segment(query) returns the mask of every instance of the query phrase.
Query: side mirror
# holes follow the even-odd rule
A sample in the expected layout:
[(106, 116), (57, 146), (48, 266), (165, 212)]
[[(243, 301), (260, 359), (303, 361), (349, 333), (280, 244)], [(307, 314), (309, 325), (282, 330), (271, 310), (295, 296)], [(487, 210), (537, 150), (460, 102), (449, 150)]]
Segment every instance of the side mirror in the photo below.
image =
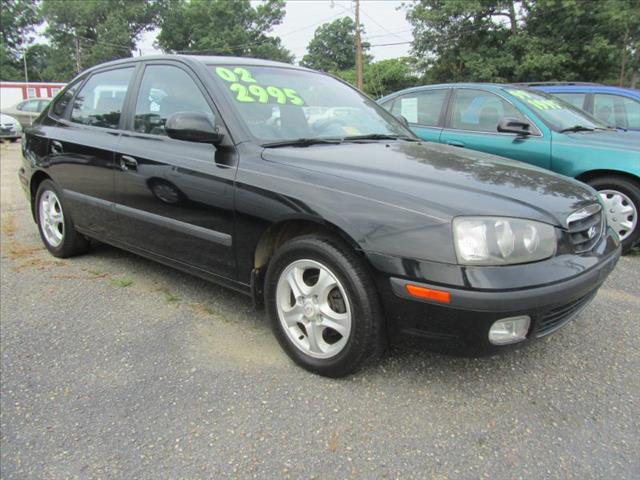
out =
[(527, 136), (532, 134), (532, 126), (529, 122), (513, 118), (503, 118), (499, 123), (497, 127), (497, 132), (508, 133), (514, 133), (520, 136)]
[(410, 125), (407, 119), (407, 118), (402, 115), (395, 115), (395, 116), (400, 122), (404, 126), (408, 129), (410, 129)]
[(222, 140), (224, 136), (213, 123), (212, 118), (205, 114), (197, 112), (178, 112), (168, 117), (165, 126), (165, 131), (170, 138), (187, 141), (202, 143), (219, 144)]

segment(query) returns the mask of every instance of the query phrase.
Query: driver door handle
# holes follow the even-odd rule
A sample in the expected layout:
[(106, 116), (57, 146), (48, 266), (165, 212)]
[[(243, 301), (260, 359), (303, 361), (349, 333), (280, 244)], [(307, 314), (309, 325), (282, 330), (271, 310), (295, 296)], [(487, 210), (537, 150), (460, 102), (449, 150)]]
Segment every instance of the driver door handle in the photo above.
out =
[(465, 146), (464, 142), (455, 140), (448, 140), (446, 143), (449, 145), (460, 147), (464, 147)]
[(134, 158), (130, 156), (126, 155), (122, 155), (120, 159), (120, 167), (122, 171), (135, 170), (137, 170), (138, 164), (137, 160)]
[(59, 154), (63, 153), (63, 147), (61, 143), (61, 142), (54, 140), (51, 143), (51, 152), (55, 154)]

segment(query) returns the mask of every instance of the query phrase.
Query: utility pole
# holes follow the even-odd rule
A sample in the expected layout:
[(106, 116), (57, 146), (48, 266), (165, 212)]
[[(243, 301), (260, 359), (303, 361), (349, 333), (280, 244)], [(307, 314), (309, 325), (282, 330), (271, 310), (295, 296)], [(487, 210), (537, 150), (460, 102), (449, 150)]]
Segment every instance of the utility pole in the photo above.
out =
[(360, 5), (359, 0), (355, 0), (355, 22), (356, 26), (355, 37), (356, 59), (356, 85), (358, 89), (363, 90), (363, 75), (362, 52), (362, 48), (360, 26)]

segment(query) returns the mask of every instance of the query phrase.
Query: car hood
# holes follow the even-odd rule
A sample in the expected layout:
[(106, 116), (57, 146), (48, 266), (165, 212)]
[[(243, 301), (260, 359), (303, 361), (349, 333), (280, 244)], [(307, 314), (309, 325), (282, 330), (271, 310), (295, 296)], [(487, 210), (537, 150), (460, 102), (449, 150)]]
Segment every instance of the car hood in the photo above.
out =
[(393, 142), (347, 143), (336, 145), (317, 145), (309, 147), (264, 148), (263, 158), (268, 161), (281, 163), (296, 169), (306, 169), (305, 177), (309, 183), (348, 195), (356, 195), (405, 209), (409, 208), (448, 222), (454, 217), (464, 215), (485, 215), (508, 216), (538, 220), (564, 227), (568, 214), (598, 200), (592, 189), (576, 181), (533, 166), (491, 155), (438, 144), (391, 141)]
[(612, 131), (574, 132), (561, 134), (557, 132), (554, 136), (554, 143), (561, 141), (569, 142), (589, 148), (625, 150), (640, 152), (640, 137), (639, 132), (629, 131)]

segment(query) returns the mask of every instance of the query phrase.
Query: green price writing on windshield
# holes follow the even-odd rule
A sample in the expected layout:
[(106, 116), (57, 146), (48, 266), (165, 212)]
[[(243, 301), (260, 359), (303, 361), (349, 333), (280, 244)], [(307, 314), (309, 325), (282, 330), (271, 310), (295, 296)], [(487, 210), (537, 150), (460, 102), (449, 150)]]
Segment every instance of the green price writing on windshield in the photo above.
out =
[(519, 98), (535, 108), (544, 110), (553, 109), (562, 109), (563, 107), (555, 101), (549, 99), (541, 98), (536, 98), (532, 95), (525, 91), (521, 90), (508, 90), (509, 93), (514, 96)]
[(272, 86), (260, 86), (249, 70), (241, 67), (230, 68), (224, 67), (216, 67), (216, 74), (222, 79), (229, 83), (229, 89), (235, 94), (234, 98), (239, 102), (244, 103), (275, 103), (283, 105), (289, 103), (293, 105), (300, 106), (304, 105), (304, 100), (297, 94), (296, 90), (289, 88), (283, 88)]

